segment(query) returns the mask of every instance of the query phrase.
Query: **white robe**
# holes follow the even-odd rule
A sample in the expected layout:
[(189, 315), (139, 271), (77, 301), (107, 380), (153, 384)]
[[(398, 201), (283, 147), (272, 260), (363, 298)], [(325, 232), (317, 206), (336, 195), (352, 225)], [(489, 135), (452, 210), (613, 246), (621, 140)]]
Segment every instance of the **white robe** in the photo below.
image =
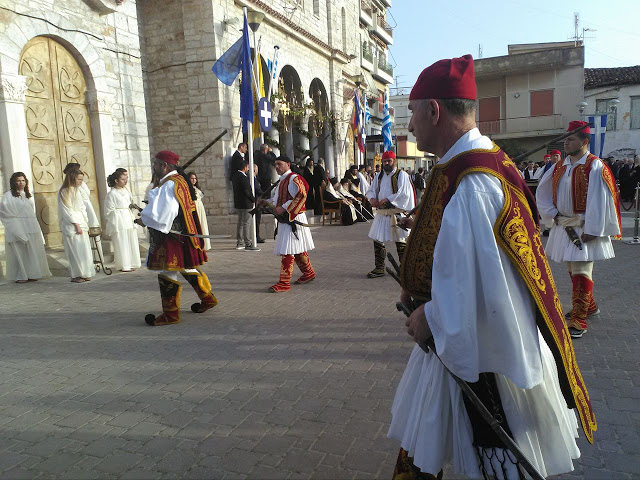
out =
[(171, 180), (161, 183), (167, 178), (177, 173), (173, 170), (159, 180), (160, 186), (149, 190), (148, 195), (148, 204), (139, 215), (146, 226), (154, 229), (166, 234), (170, 231), (174, 221), (179, 212), (180, 206), (175, 196), (175, 183)]
[[(496, 242), (492, 228), (505, 201), (500, 181), (487, 173), (465, 175), (444, 211), (442, 223), (435, 247), (432, 276), (432, 301), (425, 304), (424, 309), (440, 357), (450, 370), (465, 381), (476, 382), (481, 372), (494, 372), (508, 424), (519, 447), (545, 477), (573, 470), (572, 459), (580, 457), (576, 442), (578, 424), (574, 412), (569, 410), (560, 390), (554, 358), (536, 326), (533, 300), (517, 269)], [(415, 346), (397, 390), (392, 409), (392, 419), (388, 436), (398, 440), (422, 471), (436, 474), (447, 464), (453, 462), (455, 472), (480, 479), (476, 453), (472, 444), (473, 434), (459, 387), (437, 358)], [(491, 141), (474, 129), (463, 136), (440, 161), (445, 162), (460, 153), (477, 148), (492, 148)], [(513, 471), (508, 478), (517, 478)]]
[[(370, 187), (366, 192), (367, 198), (380, 200), (386, 198), (392, 203), (394, 207), (408, 212), (414, 208), (415, 204), (414, 194), (411, 180), (407, 172), (401, 171), (398, 177), (398, 189), (396, 193), (393, 193), (391, 183), (391, 176), (396, 172), (395, 168), (389, 175), (382, 171), (376, 175)], [(387, 215), (383, 215), (376, 211), (368, 236), (372, 239), (380, 242), (399, 241), (405, 242), (411, 231), (396, 227), (392, 229), (391, 217)], [(377, 191), (378, 186), (378, 182), (381, 182), (379, 194)]]
[(358, 171), (355, 176), (360, 180), (359, 188), (361, 192), (368, 192), (368, 191), (371, 187), (371, 185), (367, 178), (362, 173)]
[[(558, 185), (557, 200), (557, 205), (553, 205), (553, 168), (549, 169), (543, 176), (536, 191), (536, 200), (542, 220), (546, 225), (552, 225), (545, 249), (547, 256), (555, 262), (578, 261), (591, 261), (609, 259), (615, 256), (612, 244), (609, 236), (620, 234), (619, 226), (614, 201), (609, 189), (602, 178), (602, 171), (603, 165), (600, 159), (594, 160), (591, 167), (587, 197), (586, 212), (578, 215), (584, 222), (584, 226), (573, 226), (579, 237), (583, 233), (596, 236), (594, 240), (583, 244), (583, 250), (578, 249), (570, 240), (563, 226), (555, 225), (553, 219), (558, 213), (562, 216), (569, 217), (574, 217), (572, 197), (571, 180), (573, 169), (569, 156), (564, 161), (566, 170)], [(588, 152), (575, 163), (585, 164)]]
[[(202, 232), (203, 235), (209, 235), (209, 229), (206, 214), (205, 208), (202, 200), (203, 196), (203, 192), (199, 189), (194, 187), (195, 189), (197, 198), (195, 202), (196, 206), (197, 213), (199, 218)], [(207, 251), (211, 249), (211, 240), (208, 238), (203, 239), (204, 243), (204, 250)]]
[(357, 216), (355, 208), (350, 200), (345, 197), (342, 193), (335, 191), (334, 187), (329, 183), (326, 187), (326, 191), (333, 195), (333, 196), (346, 202), (345, 204), (349, 207), (352, 222), (357, 222)]
[(97, 216), (90, 198), (90, 188), (83, 181), (78, 190), (81, 194), (85, 204), (87, 215), (88, 227), (96, 227), (100, 226), (99, 218)]
[[(274, 250), (274, 254), (279, 255), (293, 255), (309, 251), (314, 249), (314, 245), (310, 230), (308, 227), (297, 225), (296, 230), (297, 237), (293, 234), (291, 226), (289, 224), (278, 222), (278, 231)], [(298, 187), (292, 177), (288, 183), (288, 190), (290, 195), (294, 198), (298, 193)], [(277, 205), (279, 186), (273, 189), (271, 201), (273, 205)], [(307, 223), (307, 217), (305, 212), (301, 212), (294, 219), (302, 223)], [(290, 175), (297, 175), (291, 173), (290, 169), (280, 177), (281, 180)], [(291, 199), (281, 206), (286, 209), (291, 203)]]
[(6, 273), (6, 278), (12, 281), (34, 279), (39, 279), (50, 275), (42, 232), (36, 217), (34, 198), (27, 198), (22, 191), (19, 197), (15, 197), (11, 191), (7, 191), (0, 199), (0, 220), (5, 228), (5, 249), (7, 262)]
[(141, 266), (140, 254), (138, 237), (134, 222), (134, 215), (129, 207), (133, 201), (130, 192), (124, 188), (112, 188), (108, 193), (106, 197), (104, 211), (107, 224), (106, 228), (106, 232), (111, 238), (113, 243), (116, 268), (119, 270), (130, 270)]
[[(58, 194), (59, 217), (60, 225), (65, 251), (69, 261), (71, 277), (74, 278), (78, 277), (89, 278), (95, 275), (95, 270), (88, 232), (89, 228), (87, 214), (87, 207), (80, 188), (71, 187), (71, 193), (70, 191), (66, 204), (63, 200), (66, 189), (61, 189)], [(82, 230), (82, 234), (78, 235), (73, 224), (78, 224)]]

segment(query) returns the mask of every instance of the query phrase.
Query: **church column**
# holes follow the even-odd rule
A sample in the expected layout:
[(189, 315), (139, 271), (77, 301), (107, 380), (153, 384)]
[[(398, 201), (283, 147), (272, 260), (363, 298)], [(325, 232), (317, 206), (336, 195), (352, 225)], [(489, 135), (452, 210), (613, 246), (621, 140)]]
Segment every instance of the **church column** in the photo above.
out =
[(316, 164), (319, 158), (319, 148), (316, 147), (318, 147), (319, 139), (313, 127), (313, 121), (307, 123), (311, 123), (309, 130), (311, 132), (310, 147), (312, 151), (312, 157), (314, 161)]
[[(107, 176), (114, 172), (118, 166), (124, 167), (124, 165), (117, 165), (113, 156), (114, 148), (114, 144), (112, 118), (114, 99), (111, 95), (93, 90), (87, 90), (85, 95), (87, 107), (90, 117), (90, 122), (94, 147), (94, 154), (99, 198), (102, 200), (107, 196), (108, 188), (106, 181)], [(104, 218), (102, 222), (104, 225)]]
[(285, 131), (284, 136), (285, 155), (286, 154), (293, 162), (295, 157), (294, 152), (293, 134), (293, 130), (292, 127), (289, 131)]
[(9, 189), (9, 178), (15, 171), (21, 171), (25, 173), (31, 185), (33, 185), (32, 171), (28, 146), (27, 129), (24, 106), (26, 98), (27, 85), (25, 76), (4, 73), (0, 75), (0, 156), (2, 160), (2, 168), (4, 172), (4, 180), (3, 191)]
[(331, 179), (337, 175), (336, 170), (336, 163), (334, 157), (334, 152), (332, 136), (330, 135), (331, 127), (329, 123), (325, 122), (323, 130), (322, 137), (325, 138), (325, 167), (329, 170)]
[[(272, 141), (276, 143), (280, 143), (280, 133), (278, 129), (272, 124), (271, 128), (267, 134)], [(274, 169), (272, 169), (271, 174), (271, 182), (277, 181), (279, 177)], [(278, 157), (281, 155), (280, 149), (276, 146), (272, 146), (272, 150), (275, 156)]]
[[(310, 117), (310, 112), (305, 112), (301, 119), (298, 123), (298, 128), (300, 129), (299, 140), (299, 145), (300, 149), (305, 151), (310, 149), (310, 141), (308, 137), (308, 125)], [(301, 160), (305, 154), (301, 152), (295, 152), (300, 155)]]

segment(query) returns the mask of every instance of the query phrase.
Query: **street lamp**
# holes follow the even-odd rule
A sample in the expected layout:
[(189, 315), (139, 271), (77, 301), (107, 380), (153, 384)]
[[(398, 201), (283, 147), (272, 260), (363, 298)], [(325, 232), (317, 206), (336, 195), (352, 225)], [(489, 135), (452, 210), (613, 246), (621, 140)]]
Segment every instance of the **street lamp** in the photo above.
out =
[(617, 116), (617, 111), (618, 105), (620, 102), (620, 100), (616, 98), (616, 99), (609, 100), (611, 113), (613, 114), (613, 121), (612, 130), (616, 130)]
[(578, 107), (580, 115), (583, 116), (584, 116), (584, 112), (585, 110), (588, 105), (588, 103), (584, 101), (583, 101), (575, 105)]
[(264, 13), (252, 10), (247, 10), (247, 21), (249, 26), (254, 34), (258, 29), (265, 16)]

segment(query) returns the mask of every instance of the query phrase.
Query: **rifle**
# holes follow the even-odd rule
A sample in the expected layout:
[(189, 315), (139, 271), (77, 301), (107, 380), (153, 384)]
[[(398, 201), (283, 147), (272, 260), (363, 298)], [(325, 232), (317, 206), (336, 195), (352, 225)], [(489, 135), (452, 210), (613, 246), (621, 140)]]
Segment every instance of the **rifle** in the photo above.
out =
[[(516, 156), (511, 159), (515, 163), (526, 157), (555, 143), (583, 130), (586, 126), (582, 126), (571, 131), (566, 132), (563, 134), (541, 145), (521, 154)], [(588, 127), (593, 127), (595, 126), (589, 123)]]
[[(277, 181), (271, 184), (269, 188), (258, 197), (258, 199), (268, 199), (273, 189), (280, 183), (280, 179), (277, 180)], [(255, 214), (259, 208), (257, 200), (256, 203), (256, 207), (249, 211), (250, 216), (251, 215), (255, 215)]]
[(201, 156), (216, 143), (229, 131), (225, 128), (219, 135), (203, 148), (183, 165), (179, 168), (183, 171), (193, 163), (197, 159)]
[[(464, 396), (466, 396), (479, 414), (495, 433), (509, 451), (513, 453), (517, 461), (521, 464), (523, 469), (530, 475), (533, 480), (545, 480), (543, 476), (538, 472), (536, 468), (519, 448), (515, 442), (505, 431), (497, 419), (491, 413), (478, 397), (468, 384), (468, 383), (457, 376), (447, 367), (437, 354), (433, 337), (431, 337), (427, 340), (425, 345), (419, 345), (425, 352), (433, 354), (442, 364), (445, 370), (456, 382), (460, 388)], [(396, 305), (397, 310), (403, 312), (408, 318), (417, 308), (421, 308), (422, 304), (411, 300), (410, 306), (398, 301)], [(387, 255), (394, 268), (386, 267), (387, 272), (402, 286), (399, 278), (400, 274), (400, 270), (398, 264), (389, 252)]]

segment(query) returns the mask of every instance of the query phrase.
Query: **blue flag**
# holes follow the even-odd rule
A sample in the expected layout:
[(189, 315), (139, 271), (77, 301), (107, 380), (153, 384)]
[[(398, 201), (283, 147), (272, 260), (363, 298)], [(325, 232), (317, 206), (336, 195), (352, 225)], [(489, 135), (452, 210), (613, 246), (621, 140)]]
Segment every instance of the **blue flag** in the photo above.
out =
[(384, 145), (384, 152), (391, 150), (392, 146), (391, 124), (392, 124), (390, 115), (389, 111), (388, 100), (387, 94), (385, 92), (384, 99), (384, 109), (383, 114), (382, 133)]
[(588, 117), (588, 121), (593, 127), (591, 128), (590, 143), (589, 150), (594, 154), (601, 158), (603, 153), (605, 139), (607, 120), (607, 114), (592, 116)]
[(245, 15), (244, 20), (243, 36), (228, 49), (214, 64), (212, 70), (219, 80), (229, 86), (231, 86), (237, 77), (239, 72), (242, 71), (241, 98), (240, 115), (243, 120), (243, 131), (246, 127), (246, 121), (253, 121), (254, 113), (254, 107), (252, 83), (252, 66), (247, 17)]

